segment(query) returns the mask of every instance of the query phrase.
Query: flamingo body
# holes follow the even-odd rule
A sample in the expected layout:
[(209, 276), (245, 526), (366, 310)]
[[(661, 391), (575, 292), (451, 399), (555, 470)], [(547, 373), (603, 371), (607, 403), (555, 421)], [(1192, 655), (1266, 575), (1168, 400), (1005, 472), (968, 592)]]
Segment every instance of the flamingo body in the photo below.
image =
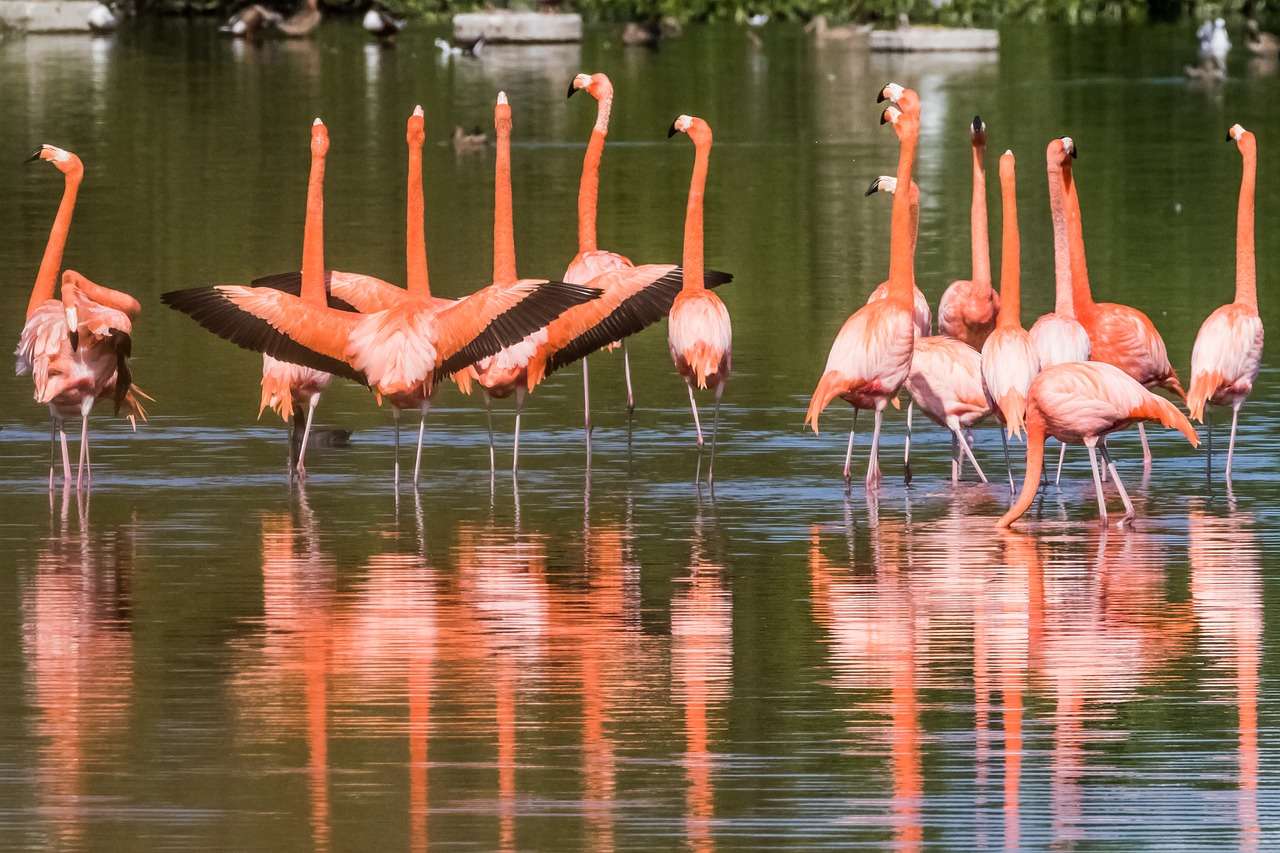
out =
[(917, 338), (914, 345), (909, 373), (904, 383), (916, 406), (935, 423), (949, 429), (972, 427), (992, 413), (992, 406), (983, 385), (982, 358), (976, 350), (955, 338), (941, 335)]
[(1057, 364), (1080, 361), (1085, 361), (1090, 358), (1091, 344), (1089, 336), (1083, 325), (1073, 317), (1051, 312), (1039, 317), (1031, 328), (1029, 334), (1038, 359), (1042, 369)]
[[(917, 333), (920, 337), (927, 337), (931, 335), (932, 327), (932, 312), (926, 297), (919, 288), (913, 286), (913, 298), (912, 317)], [(872, 292), (868, 298), (867, 303), (888, 299), (889, 295), (889, 282), (883, 282), (876, 288)]]
[(1031, 384), (1040, 369), (1039, 359), (1030, 334), (1019, 326), (1004, 326), (994, 330), (984, 343), (980, 359), (983, 380), (1009, 437), (1022, 436), (1027, 397)]
[(859, 409), (882, 410), (909, 376), (917, 327), (912, 313), (893, 300), (880, 300), (865, 305), (847, 319), (832, 345), (823, 374), (811, 399), (805, 422), (817, 432), (819, 415), (837, 396)]
[(994, 329), (999, 308), (999, 296), (992, 288), (989, 282), (985, 283), (968, 280), (958, 280), (949, 285), (940, 299), (938, 310), (938, 325), (940, 333), (960, 340), (979, 351), (986, 339)]
[(1161, 385), (1185, 398), (1185, 393), (1170, 361), (1162, 338), (1149, 318), (1144, 312), (1126, 305), (1111, 303), (1096, 303), (1082, 311), (1082, 305), (1075, 306), (1091, 341), (1091, 359), (1116, 366), (1145, 386)]
[(712, 292), (704, 290), (686, 290), (676, 297), (669, 316), (668, 333), (669, 350), (678, 373), (697, 389), (720, 388), (727, 380), (731, 366), (732, 331), (728, 311), (722, 300)]
[(1190, 388), (1187, 395), (1187, 402), (1191, 417), (1203, 422), (1205, 405), (1235, 406), (1249, 396), (1260, 369), (1264, 338), (1263, 324), (1256, 308), (1236, 303), (1220, 306), (1203, 323), (1197, 335), (1192, 352)]

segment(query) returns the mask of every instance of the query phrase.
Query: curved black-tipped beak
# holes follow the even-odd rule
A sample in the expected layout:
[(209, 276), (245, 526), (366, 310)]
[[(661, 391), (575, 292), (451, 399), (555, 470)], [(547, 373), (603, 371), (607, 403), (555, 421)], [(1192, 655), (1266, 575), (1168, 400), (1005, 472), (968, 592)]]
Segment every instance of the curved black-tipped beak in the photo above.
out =
[(574, 81), (571, 81), (568, 86), (566, 98), (570, 98), (574, 95), (577, 90), (574, 85)]
[(979, 115), (975, 115), (971, 125), (973, 133), (982, 133), (986, 127)]
[(68, 337), (72, 352), (77, 352), (78, 348), (79, 338), (78, 331), (73, 329), (68, 332)]
[(1073, 143), (1071, 153), (1071, 158), (1074, 160), (1078, 158), (1078, 146)]
[(679, 132), (674, 121), (669, 129), (667, 134), (667, 138), (669, 139)]
[(869, 187), (864, 193), (864, 197), (868, 197), (878, 192), (881, 178), (877, 177), (871, 183)]
[(1226, 142), (1230, 142), (1234, 141), (1232, 135), (1230, 131), (1228, 131), (1226, 135)]
[(37, 161), (41, 158), (43, 148), (38, 148), (34, 153), (24, 160), (25, 163), (29, 163)]
[(877, 104), (888, 100), (888, 96), (885, 93), (883, 87), (878, 94), (877, 99)]
[(881, 112), (880, 123), (882, 125), (888, 123), (887, 110)]

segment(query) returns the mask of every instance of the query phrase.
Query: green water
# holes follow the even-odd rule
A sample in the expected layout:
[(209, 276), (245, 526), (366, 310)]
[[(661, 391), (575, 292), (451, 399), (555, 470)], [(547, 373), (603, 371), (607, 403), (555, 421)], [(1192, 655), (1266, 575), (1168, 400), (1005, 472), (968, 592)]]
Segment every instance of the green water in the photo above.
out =
[[(489, 50), (480, 61), (439, 62), (428, 30), (408, 31), (392, 51), (370, 46), (354, 22), (326, 23), (313, 43), (238, 45), (219, 39), (209, 23), (148, 20), (109, 39), (52, 36), (0, 42), (0, 267), (8, 272), (0, 303), (13, 341), (62, 184), (52, 168), (18, 164), (41, 141), (75, 150), (88, 168), (65, 264), (139, 296), (135, 380), (156, 398), (151, 422), (134, 434), (103, 411), (96, 417), (93, 497), (46, 493), (47, 419), (24, 376), (0, 388), (0, 847), (48, 849), (720, 849), (886, 847), (1128, 849), (1172, 840), (1193, 847), (1269, 849), (1280, 813), (1273, 751), (1278, 513), (1273, 443), (1280, 422), (1269, 361), (1243, 414), (1234, 491), (1206, 483), (1202, 460), (1174, 435), (1156, 431), (1152, 474), (1143, 478), (1134, 435), (1111, 442), (1141, 516), (1137, 529), (1101, 531), (1082, 453), (1016, 534), (992, 529), (1008, 498), (999, 484), (949, 486), (946, 433), (917, 426), (911, 488), (901, 485), (902, 416), (888, 415), (879, 501), (839, 482), (848, 409), (832, 407), (820, 438), (801, 432), (802, 413), (837, 328), (887, 271), (888, 200), (861, 195), (871, 178), (893, 170), (897, 147), (874, 102), (886, 79), (917, 87), (923, 99), (919, 284), (934, 303), (949, 280), (968, 276), (969, 119), (986, 119), (992, 155), (1009, 147), (1019, 156), (1025, 321), (1051, 309), (1052, 260), (1043, 153), (1050, 137), (1073, 136), (1095, 292), (1149, 311), (1184, 379), (1198, 323), (1232, 292), (1238, 152), (1222, 138), (1234, 121), (1256, 132), (1261, 150), (1258, 245), (1263, 322), (1278, 327), (1269, 258), (1280, 257), (1272, 146), (1280, 134), (1278, 78), (1235, 57), (1224, 86), (1198, 89), (1180, 75), (1194, 44), (1185, 30), (1007, 31), (1000, 57), (874, 57), (769, 27), (758, 50), (736, 29), (697, 30), (651, 54), (596, 32), (582, 46)], [(525, 408), (519, 485), (509, 478), (511, 403), (497, 403), (500, 473), (490, 487), (482, 403), (446, 390), (429, 421), (421, 492), (391, 490), (392, 422), (362, 389), (336, 383), (322, 398), (318, 426), (355, 430), (350, 448), (315, 448), (305, 491), (287, 487), (283, 427), (269, 415), (255, 422), (261, 362), (158, 305), (161, 291), (297, 268), (311, 118), (329, 124), (327, 261), (335, 267), (403, 279), (404, 120), (416, 102), (427, 109), (427, 237), (435, 292), (456, 296), (488, 282), (492, 152), (456, 155), (446, 141), (454, 126), (489, 125), (498, 88), (513, 102), (517, 246), (523, 275), (557, 277), (575, 252), (575, 186), (594, 105), (563, 95), (575, 72), (607, 70), (617, 91), (600, 201), (600, 245), (644, 262), (677, 261), (692, 146), (664, 134), (678, 113), (702, 115), (716, 131), (706, 211), (707, 264), (738, 275), (722, 292), (734, 320), (734, 373), (725, 396), (715, 495), (692, 486), (697, 461), (686, 398), (657, 327), (632, 344), (638, 409), (629, 430), (618, 354), (593, 359), (594, 452), (586, 475), (577, 368), (541, 386)], [(990, 472), (1001, 470), (996, 431), (978, 430), (978, 456)]]

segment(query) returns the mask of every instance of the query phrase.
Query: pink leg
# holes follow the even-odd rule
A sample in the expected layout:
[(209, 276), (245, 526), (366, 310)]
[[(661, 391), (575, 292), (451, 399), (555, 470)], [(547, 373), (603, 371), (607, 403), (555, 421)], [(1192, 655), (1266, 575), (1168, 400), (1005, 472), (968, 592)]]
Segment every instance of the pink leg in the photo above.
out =
[(484, 395), (486, 410), (489, 444), (489, 455), (491, 479), (491, 484), (495, 471), (495, 451), (493, 430), (492, 423), (491, 400), (486, 392)]
[(1238, 419), (1238, 413), (1243, 401), (1238, 401), (1233, 406), (1231, 431), (1230, 435), (1225, 475), (1227, 481), (1230, 483)]
[(1116, 467), (1109, 454), (1105, 441), (1100, 444), (1102, 455), (1125, 508), (1125, 515), (1120, 523), (1122, 526), (1133, 519), (1136, 514), (1134, 507), (1120, 478)]
[(904, 443), (904, 482), (910, 484), (912, 477), (909, 458), (911, 445), (913, 420), (913, 408), (914, 404), (913, 400), (909, 400), (906, 415), (906, 435)]
[(512, 469), (513, 477), (518, 471), (518, 462), (521, 414), (525, 396), (525, 388), (517, 386), (515, 394), (515, 405), (516, 411), (513, 444), (513, 464)]
[(1099, 507), (1100, 519), (1105, 526), (1107, 520), (1107, 512), (1101, 477), (1100, 476), (1096, 450), (1094, 444), (1091, 443), (1086, 445), (1089, 453), (1097, 500)]
[(87, 428), (88, 420), (88, 414), (82, 415), (82, 427), (80, 439), (79, 458), (77, 469), (76, 482), (77, 492), (81, 487), (82, 477), (85, 473), (87, 467), (89, 470), (88, 479), (91, 484), (91, 469), (89, 461), (88, 432)]
[(959, 446), (959, 431), (953, 431), (951, 442), (951, 479), (953, 486), (958, 485), (959, 475), (960, 457), (961, 453)]
[(856, 424), (858, 413), (858, 409), (854, 408), (853, 423), (850, 431), (843, 471), (843, 477), (847, 485), (851, 479), (851, 466), (852, 454), (856, 429)]
[(694, 394), (692, 383), (687, 381), (686, 383), (697, 435), (697, 446), (701, 447), (704, 442), (700, 424), (699, 416)]
[(866, 481), (866, 488), (870, 491), (877, 489), (880, 482), (880, 472), (878, 462), (878, 446), (883, 413), (883, 409), (877, 408), (875, 412), (875, 418)]
[(1060, 452), (1054, 482), (1055, 486), (1059, 484), (1065, 454), (1066, 444), (1061, 442), (1060, 447)]
[(635, 405), (629, 360), (629, 354), (626, 342), (624, 340), (622, 347), (624, 366), (624, 374), (626, 383), (627, 401), (628, 412), (629, 416), (634, 413)]
[(1138, 426), (1138, 430), (1143, 450), (1143, 461), (1144, 469), (1150, 467), (1152, 463), (1152, 456), (1146, 435), (1144, 423), (1139, 422)]
[(319, 402), (320, 398), (320, 394), (313, 394), (310, 399), (305, 425), (295, 469), (299, 480), (306, 479), (305, 458), (305, 453), (309, 438), (314, 412)]
[(392, 405), (392, 410), (394, 426), (394, 451), (393, 482), (398, 495), (400, 467), (399, 458), (400, 432), (400, 409)]
[(971, 447), (968, 441), (967, 442), (957, 429), (955, 435), (960, 438), (960, 445), (963, 450), (964, 455), (967, 457), (974, 468), (979, 478), (982, 483), (987, 483), (988, 480), (973, 455)]
[(591, 428), (589, 394), (589, 377), (588, 358), (584, 357), (582, 360), (583, 368), (583, 387), (584, 409), (584, 431), (586, 440), (589, 446), (592, 427)]
[[(424, 401), (421, 405), (420, 425), (419, 427), (415, 457), (414, 476), (413, 480), (415, 487), (419, 484), (423, 441), (425, 429), (425, 420), (430, 408), (430, 401)], [(308, 429), (310, 425), (310, 418), (308, 418)]]
[(711, 445), (711, 449), (707, 479), (709, 484), (714, 483), (714, 477), (713, 472), (717, 442), (718, 426), (718, 421), (721, 398), (724, 388), (724, 383), (722, 382), (715, 388), (715, 403), (713, 419), (713, 427)]

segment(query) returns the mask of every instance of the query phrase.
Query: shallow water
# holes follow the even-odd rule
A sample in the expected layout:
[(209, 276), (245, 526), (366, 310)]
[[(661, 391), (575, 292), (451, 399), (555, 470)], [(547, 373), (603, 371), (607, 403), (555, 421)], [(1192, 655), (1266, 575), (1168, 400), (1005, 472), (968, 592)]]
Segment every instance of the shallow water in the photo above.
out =
[[(1233, 121), (1257, 132), (1263, 156), (1258, 238), (1264, 323), (1276, 324), (1267, 259), (1280, 253), (1267, 142), (1280, 127), (1278, 78), (1241, 61), (1217, 91), (1185, 84), (1188, 33), (1174, 30), (1008, 31), (1000, 58), (873, 57), (808, 42), (796, 29), (766, 29), (758, 51), (735, 29), (695, 30), (656, 53), (622, 49), (608, 32), (571, 47), (490, 50), (480, 62), (439, 63), (426, 30), (407, 32), (393, 51), (371, 47), (355, 25), (326, 24), (315, 43), (231, 45), (203, 22), (159, 21), (108, 39), (44, 37), (0, 43), (0, 101), (11, 168), (0, 170), (0, 264), (11, 273), (0, 300), (13, 339), (61, 186), (52, 169), (16, 163), (41, 141), (75, 149), (88, 167), (65, 264), (140, 296), (134, 375), (158, 400), (137, 434), (102, 413), (96, 417), (93, 497), (46, 493), (47, 425), (24, 377), (0, 385), (0, 554), (0, 683), (0, 840), (6, 848), (425, 849), (884, 847), (1131, 849), (1172, 839), (1189, 846), (1268, 849), (1280, 818), (1274, 751), (1273, 635), (1280, 532), (1270, 442), (1280, 423), (1269, 362), (1243, 415), (1233, 491), (1205, 481), (1203, 460), (1172, 434), (1154, 433), (1155, 465), (1144, 477), (1135, 435), (1111, 442), (1142, 519), (1133, 530), (1101, 530), (1082, 452), (1016, 533), (990, 526), (1008, 502), (1002, 485), (948, 484), (946, 433), (917, 423), (913, 485), (901, 484), (902, 417), (887, 416), (879, 501), (838, 482), (848, 410), (832, 407), (819, 439), (800, 430), (803, 409), (837, 328), (887, 269), (888, 201), (861, 193), (896, 157), (873, 98), (888, 78), (918, 87), (924, 100), (919, 283), (931, 299), (968, 270), (968, 120), (978, 111), (989, 124), (991, 203), (996, 204), (994, 154), (1009, 146), (1019, 155), (1025, 320), (1051, 308), (1051, 254), (1042, 150), (1052, 135), (1073, 135), (1096, 292), (1148, 310), (1184, 377), (1198, 323), (1231, 293), (1238, 154), (1221, 140)], [(574, 253), (574, 191), (594, 106), (562, 95), (577, 71), (609, 71), (618, 94), (602, 182), (600, 243), (642, 261), (676, 261), (692, 147), (664, 132), (678, 112), (704, 115), (716, 131), (707, 207), (708, 264), (738, 274), (722, 292), (735, 321), (734, 375), (725, 398), (715, 494), (692, 486), (697, 460), (685, 397), (656, 328), (632, 345), (639, 408), (628, 427), (618, 354), (593, 358), (594, 447), (586, 476), (577, 368), (542, 386), (525, 409), (519, 485), (503, 470), (490, 485), (482, 406), (447, 390), (428, 421), (424, 488), (395, 495), (389, 484), (393, 428), (360, 388), (334, 385), (319, 407), (319, 427), (355, 430), (350, 448), (316, 448), (305, 490), (287, 488), (283, 428), (268, 416), (255, 423), (260, 363), (157, 304), (161, 291), (297, 267), (310, 119), (321, 114), (330, 128), (327, 258), (331, 266), (402, 278), (404, 118), (418, 101), (428, 113), (427, 226), (433, 288), (448, 296), (488, 279), (492, 155), (456, 155), (444, 141), (455, 124), (490, 126), (494, 93), (504, 87), (514, 103), (517, 240), (524, 274), (555, 277)], [(500, 470), (510, 464), (511, 403), (497, 404)], [(980, 429), (978, 457), (990, 473), (1002, 469), (996, 432)]]

